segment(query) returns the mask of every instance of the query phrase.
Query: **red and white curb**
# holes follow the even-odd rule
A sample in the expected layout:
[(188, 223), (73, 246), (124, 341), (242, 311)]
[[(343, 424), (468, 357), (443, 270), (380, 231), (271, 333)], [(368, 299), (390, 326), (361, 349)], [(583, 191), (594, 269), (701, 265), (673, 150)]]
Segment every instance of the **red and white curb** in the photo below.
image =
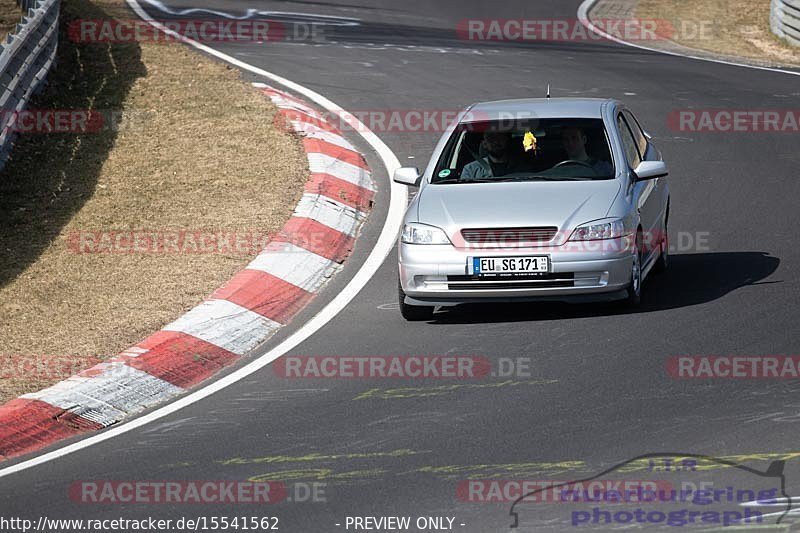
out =
[(243, 270), (206, 300), (161, 330), (115, 357), (43, 390), (24, 395), (0, 406), (0, 460), (31, 452), (81, 433), (110, 426), (125, 418), (176, 396), (234, 362), (267, 339), (302, 309), (337, 270), (352, 249), (359, 228), (371, 206), (375, 191), (370, 171), (362, 155), (314, 109), (299, 99), (264, 84), (253, 83), (278, 106), (280, 115), (303, 139), (311, 174), (293, 214), (270, 244)]

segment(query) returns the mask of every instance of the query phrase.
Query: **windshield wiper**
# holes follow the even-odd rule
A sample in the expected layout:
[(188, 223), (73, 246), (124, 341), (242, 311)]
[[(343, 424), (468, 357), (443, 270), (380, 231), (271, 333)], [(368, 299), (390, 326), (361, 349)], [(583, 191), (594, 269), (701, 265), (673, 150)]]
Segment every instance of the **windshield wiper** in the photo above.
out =
[(500, 181), (531, 181), (535, 180), (550, 181), (581, 181), (594, 179), (594, 177), (582, 176), (560, 176), (538, 175), (529, 175), (531, 176), (509, 177)]
[(508, 177), (483, 178), (463, 180), (459, 178), (450, 178), (431, 182), (434, 184), (461, 183), (487, 183), (504, 182), (527, 181), (533, 181), (537, 180), (546, 181), (584, 181), (601, 179), (595, 176), (559, 176), (537, 175), (532, 175), (528, 176)]
[(489, 179), (473, 179), (463, 180), (459, 178), (448, 178), (450, 179), (438, 180), (431, 183), (435, 184), (458, 183), (486, 183), (498, 181), (502, 181), (503, 180), (493, 178)]

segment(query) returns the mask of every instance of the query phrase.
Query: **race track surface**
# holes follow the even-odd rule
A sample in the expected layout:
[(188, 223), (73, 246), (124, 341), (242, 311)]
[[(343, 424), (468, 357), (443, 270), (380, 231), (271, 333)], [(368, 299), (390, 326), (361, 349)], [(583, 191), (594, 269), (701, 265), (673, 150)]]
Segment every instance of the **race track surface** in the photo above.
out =
[[(557, 304), (465, 306), (438, 312), (430, 323), (405, 323), (396, 308), (396, 256), (391, 253), (377, 274), (342, 313), (288, 355), (472, 355), (492, 360), (530, 358), (529, 377), (493, 377), (470, 381), (330, 379), (283, 379), (269, 366), (230, 387), (161, 420), (54, 461), (0, 479), (0, 506), (5, 516), (67, 518), (219, 516), (278, 516), (282, 532), (343, 532), (346, 516), (455, 516), (454, 529), (466, 532), (508, 531), (510, 505), (463, 502), (456, 490), (466, 479), (579, 479), (641, 454), (675, 452), (735, 458), (765, 470), (769, 460), (799, 450), (800, 406), (797, 380), (677, 380), (666, 374), (666, 360), (674, 355), (798, 355), (800, 254), (797, 244), (800, 153), (797, 133), (683, 133), (668, 128), (667, 118), (675, 109), (795, 109), (800, 98), (800, 80), (794, 76), (662, 55), (608, 42), (473, 43), (456, 38), (455, 25), (467, 18), (576, 19), (578, 0), (527, 1), (299, 1), (227, 2), (223, 10), (241, 14), (249, 8), (351, 17), (360, 21), (359, 27), (326, 27), (326, 41), (313, 44), (219, 42), (214, 48), (311, 88), (349, 110), (456, 110), (475, 101), (543, 96), (549, 83), (554, 96), (614, 97), (627, 102), (648, 129), (670, 166), (672, 257), (668, 275), (647, 280), (642, 308), (630, 313), (607, 306), (574, 306)], [(325, 483), (325, 502), (282, 502), (274, 505), (79, 504), (69, 498), (69, 486), (84, 480), (243, 480), (248, 479)], [(425, 166), (438, 132), (376, 131), (404, 164)], [(380, 197), (352, 260), (357, 264), (373, 243), (385, 217), (388, 179), (379, 161), (371, 155)], [(530, 505), (519, 517), (534, 531), (578, 529), (539, 519)], [(800, 460), (785, 464), (786, 492), (800, 495)], [(336, 280), (304, 315), (309, 317), (345, 282)], [(213, 7), (211, 2), (170, 1), (169, 8)], [(707, 477), (723, 486), (734, 469), (717, 469)], [(291, 334), (291, 325), (263, 350)], [(159, 10), (144, 5), (154, 18), (166, 18)]]

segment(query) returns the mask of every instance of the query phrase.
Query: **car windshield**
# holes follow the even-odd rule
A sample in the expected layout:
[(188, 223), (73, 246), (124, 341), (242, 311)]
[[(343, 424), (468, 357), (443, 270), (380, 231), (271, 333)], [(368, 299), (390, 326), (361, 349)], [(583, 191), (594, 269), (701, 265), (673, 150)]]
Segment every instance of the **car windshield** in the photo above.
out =
[(502, 182), (515, 181), (560, 181), (614, 179), (615, 172), (606, 131), (602, 119), (569, 119), (536, 119), (506, 120), (462, 123), (457, 127), (445, 148), (434, 172), (432, 182), (437, 184)]

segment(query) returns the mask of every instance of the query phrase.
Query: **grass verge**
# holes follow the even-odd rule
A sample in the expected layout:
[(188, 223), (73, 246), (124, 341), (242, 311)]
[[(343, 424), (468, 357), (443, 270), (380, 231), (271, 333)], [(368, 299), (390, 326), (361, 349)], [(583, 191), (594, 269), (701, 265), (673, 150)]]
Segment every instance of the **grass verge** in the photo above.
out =
[(671, 21), (675, 29), (675, 42), (688, 47), (724, 55), (741, 57), (767, 63), (800, 66), (800, 49), (781, 40), (770, 31), (770, 0), (640, 0), (636, 12), (636, 17), (644, 19), (657, 19)]
[(239, 72), (175, 43), (73, 43), (67, 38), (66, 26), (74, 19), (134, 18), (121, 0), (64, 0), (57, 70), (50, 74), (48, 86), (29, 107), (40, 110), (93, 110), (105, 118), (123, 116), (119, 126), (81, 133), (21, 134), (0, 181), (0, 402), (53, 383), (133, 345), (195, 305), (239, 271), (256, 252), (191, 253), (198, 248), (183, 248), (181, 253), (76, 253), (69, 237), (83, 231), (174, 230), (272, 233), (281, 227), (298, 201), (309, 170), (300, 139), (272, 125), (276, 107), (240, 79)]
[(15, 0), (0, 0), (0, 39), (2, 39), (0, 43), (4, 43), (8, 34), (12, 32), (21, 19), (22, 11)]

